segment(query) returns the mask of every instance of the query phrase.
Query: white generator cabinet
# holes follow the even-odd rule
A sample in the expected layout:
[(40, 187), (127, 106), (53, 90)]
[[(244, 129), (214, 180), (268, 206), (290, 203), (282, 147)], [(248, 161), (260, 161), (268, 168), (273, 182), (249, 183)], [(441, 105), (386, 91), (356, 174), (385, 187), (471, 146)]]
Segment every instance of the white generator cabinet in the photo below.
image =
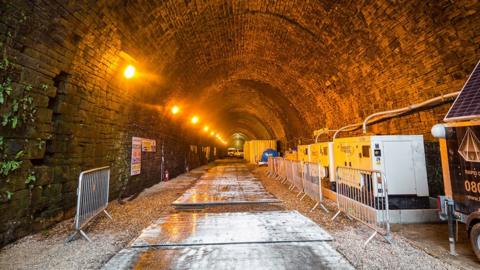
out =
[(423, 207), (425, 203), (428, 206), (428, 196), (429, 194), (426, 167), (423, 136), (419, 135), (386, 135), (384, 136), (365, 136), (334, 139), (334, 153), (335, 167), (349, 167), (366, 170), (374, 170), (381, 171), (387, 181), (389, 198), (393, 203), (392, 207), (405, 208), (410, 208)]

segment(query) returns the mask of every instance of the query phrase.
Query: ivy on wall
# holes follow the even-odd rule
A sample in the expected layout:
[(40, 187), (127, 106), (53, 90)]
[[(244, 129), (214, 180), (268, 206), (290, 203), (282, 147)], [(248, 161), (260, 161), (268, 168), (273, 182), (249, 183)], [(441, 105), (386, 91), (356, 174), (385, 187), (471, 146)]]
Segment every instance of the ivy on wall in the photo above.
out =
[[(22, 11), (17, 11), (13, 22), (14, 28), (9, 30), (5, 33), (0, 33), (0, 50), (1, 54), (0, 63), (0, 127), (3, 131), (0, 135), (0, 155), (1, 159), (0, 168), (0, 181), (9, 182), (9, 176), (14, 172), (20, 169), (22, 164), (25, 153), (25, 149), (21, 149), (13, 153), (7, 149), (8, 138), (5, 134), (13, 134), (17, 136), (22, 132), (21, 128), (35, 123), (37, 110), (32, 93), (33, 85), (27, 82), (15, 82), (19, 80), (17, 74), (21, 73), (22, 67), (14, 63), (14, 58), (9, 57), (9, 49), (11, 48), (17, 34), (16, 29), (27, 22), (27, 18)], [(36, 179), (35, 173), (31, 170), (25, 180), (25, 182), (31, 189)], [(14, 192), (7, 190), (0, 194), (0, 199), (5, 198), (10, 201)], [(45, 91), (48, 89), (48, 85), (43, 84), (37, 88)], [(24, 141), (28, 143), (28, 138)]]

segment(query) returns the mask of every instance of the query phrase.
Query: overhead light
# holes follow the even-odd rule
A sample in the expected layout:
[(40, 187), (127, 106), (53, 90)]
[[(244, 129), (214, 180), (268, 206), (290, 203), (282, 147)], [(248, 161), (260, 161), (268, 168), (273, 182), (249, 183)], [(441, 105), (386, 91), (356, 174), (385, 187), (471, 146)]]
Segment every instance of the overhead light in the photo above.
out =
[(209, 128), (207, 125), (205, 126), (204, 126), (203, 130), (204, 132), (208, 132)]
[(124, 73), (124, 77), (128, 79), (132, 78), (135, 74), (135, 67), (131, 65), (129, 65), (125, 68)]
[(171, 109), (172, 114), (177, 114), (179, 112), (180, 108), (177, 106), (173, 106)]
[(211, 131), (210, 134), (210, 136), (214, 136), (215, 134), (215, 132)]
[(193, 124), (197, 124), (199, 121), (199, 120), (198, 116), (193, 116), (191, 119), (191, 123)]

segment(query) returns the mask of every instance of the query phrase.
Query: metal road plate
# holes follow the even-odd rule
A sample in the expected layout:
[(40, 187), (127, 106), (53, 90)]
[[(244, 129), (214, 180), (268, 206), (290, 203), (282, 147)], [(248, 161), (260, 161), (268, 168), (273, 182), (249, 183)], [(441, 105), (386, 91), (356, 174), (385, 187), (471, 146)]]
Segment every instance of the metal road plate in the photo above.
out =
[(102, 269), (108, 270), (113, 269), (186, 269), (198, 269), (219, 270), (228, 269), (251, 270), (312, 269), (354, 269), (346, 259), (326, 242), (308, 242), (306, 243), (283, 243), (261, 244), (218, 245), (202, 246), (158, 248), (134, 248), (124, 249), (110, 260)]
[(270, 211), (266, 212), (245, 212), (223, 213), (183, 213), (171, 214), (160, 218), (157, 222), (143, 230), (141, 234), (132, 244), (133, 247), (160, 246), (203, 245), (240, 243), (260, 243), (283, 242), (326, 241), (332, 240), (332, 237), (324, 230), (312, 221), (295, 211)]
[(266, 191), (260, 181), (254, 179), (250, 180), (244, 179), (240, 180), (232, 179), (218, 179), (210, 180), (203, 179), (198, 182), (175, 201), (171, 204), (175, 206), (196, 205), (231, 204), (242, 203), (277, 203), (281, 201), (271, 194)]

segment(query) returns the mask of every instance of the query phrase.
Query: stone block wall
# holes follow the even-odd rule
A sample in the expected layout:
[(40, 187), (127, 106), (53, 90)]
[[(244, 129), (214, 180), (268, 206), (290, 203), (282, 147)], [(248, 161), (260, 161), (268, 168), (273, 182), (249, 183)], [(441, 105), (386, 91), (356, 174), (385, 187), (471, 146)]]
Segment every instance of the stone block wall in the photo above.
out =
[[(59, 221), (73, 216), (79, 175), (82, 170), (103, 166), (111, 166), (110, 199), (130, 195), (161, 181), (162, 154), (161, 147), (164, 146), (163, 153), (164, 167), (172, 177), (184, 172), (187, 164), (191, 168), (207, 163), (200, 153), (190, 153), (190, 145), (210, 145), (211, 141), (202, 142), (166, 116), (160, 107), (143, 105), (140, 92), (157, 86), (147, 80), (140, 84), (137, 80), (127, 81), (121, 77), (124, 66), (128, 63), (120, 54), (126, 42), (113, 22), (100, 12), (91, 10), (96, 5), (85, 5), (78, 1), (59, 3), (55, 1), (0, 1), (0, 35), (2, 62), (0, 73), (3, 92), (8, 83), (12, 88), (11, 95), (1, 92), (6, 100), (0, 107), (2, 115), (18, 114), (12, 109), (21, 97), (32, 98), (25, 103), (33, 110), (27, 120), (19, 120), (14, 129), (11, 116), (7, 125), (0, 127), (2, 166), (13, 161), (20, 167), (0, 177), (0, 246), (32, 232), (46, 228)], [(131, 136), (155, 139), (157, 143), (156, 153), (143, 153), (141, 175), (130, 177)]]

